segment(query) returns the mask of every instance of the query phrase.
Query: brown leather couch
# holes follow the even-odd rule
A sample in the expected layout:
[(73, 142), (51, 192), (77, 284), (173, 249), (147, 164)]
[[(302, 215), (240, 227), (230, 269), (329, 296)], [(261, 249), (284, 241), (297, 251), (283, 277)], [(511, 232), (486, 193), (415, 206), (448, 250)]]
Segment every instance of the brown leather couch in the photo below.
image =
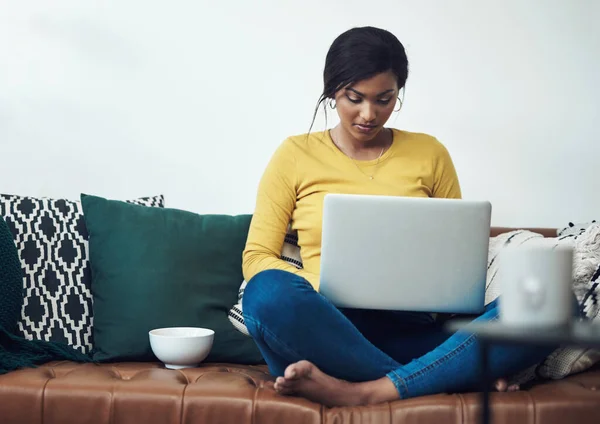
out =
[[(478, 423), (481, 411), (481, 395), (477, 393), (442, 394), (392, 402), (368, 407), (328, 408), (301, 398), (280, 396), (273, 391), (269, 384), (272, 380), (265, 366), (248, 366), (225, 364), (205, 364), (196, 369), (168, 370), (158, 363), (124, 363), (97, 365), (66, 362), (54, 362), (35, 369), (24, 369), (0, 376), (0, 424), (68, 424), (87, 423), (92, 424), (127, 423), (160, 424), (183, 423), (339, 423), (435, 423)], [(495, 393), (491, 394), (492, 422), (510, 424), (533, 423), (600, 423), (600, 365), (590, 370), (558, 381), (538, 382), (515, 393)], [(547, 236), (556, 235), (555, 229), (537, 230)], [(492, 235), (509, 230), (494, 228)]]

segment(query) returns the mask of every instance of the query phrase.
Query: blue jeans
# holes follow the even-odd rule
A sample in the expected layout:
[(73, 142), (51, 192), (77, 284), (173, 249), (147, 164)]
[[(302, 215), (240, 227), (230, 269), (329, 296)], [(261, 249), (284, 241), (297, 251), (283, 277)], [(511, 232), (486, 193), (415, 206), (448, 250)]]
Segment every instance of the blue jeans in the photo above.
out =
[[(281, 376), (289, 364), (302, 360), (310, 361), (327, 374), (340, 379), (355, 382), (377, 380), (387, 375), (403, 398), (476, 389), (479, 382), (479, 348), (477, 338), (469, 333), (458, 332), (453, 334), (447, 334), (429, 313), (347, 309), (338, 309), (327, 299), (316, 291), (305, 279), (289, 272), (278, 270), (267, 270), (258, 274), (248, 282), (243, 298), (243, 312), (247, 328), (260, 349), (272, 375)], [(554, 348), (494, 345), (490, 350), (489, 363), (493, 378), (506, 377), (542, 361)], [(497, 303), (493, 301), (476, 320), (495, 320), (498, 315)]]

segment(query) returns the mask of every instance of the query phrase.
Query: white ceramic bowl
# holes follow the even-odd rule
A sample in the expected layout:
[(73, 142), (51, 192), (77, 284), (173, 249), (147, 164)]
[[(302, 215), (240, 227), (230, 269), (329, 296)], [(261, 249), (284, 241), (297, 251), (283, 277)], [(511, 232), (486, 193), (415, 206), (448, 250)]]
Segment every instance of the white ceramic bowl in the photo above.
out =
[(209, 329), (192, 327), (172, 327), (151, 330), (149, 333), (149, 339), (151, 347), (154, 353), (159, 360), (164, 363), (166, 368), (173, 369), (190, 368), (198, 366), (209, 354), (213, 345), (214, 331)]

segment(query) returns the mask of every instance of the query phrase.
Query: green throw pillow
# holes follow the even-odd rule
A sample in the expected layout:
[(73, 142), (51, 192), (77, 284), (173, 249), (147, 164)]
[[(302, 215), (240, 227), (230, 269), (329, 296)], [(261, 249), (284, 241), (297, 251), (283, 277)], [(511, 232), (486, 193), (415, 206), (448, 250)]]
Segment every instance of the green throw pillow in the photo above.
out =
[(178, 326), (190, 326), (210, 328), (215, 331), (214, 345), (205, 362), (222, 362), (252, 364), (264, 362), (253, 340), (237, 331), (228, 320), (228, 309), (236, 302), (239, 285), (243, 279), (241, 261), (251, 216), (203, 215), (171, 208), (153, 208), (82, 194), (81, 201), (89, 237), (89, 251), (94, 311), (94, 361), (131, 361), (156, 360), (149, 343), (148, 332), (155, 328)]

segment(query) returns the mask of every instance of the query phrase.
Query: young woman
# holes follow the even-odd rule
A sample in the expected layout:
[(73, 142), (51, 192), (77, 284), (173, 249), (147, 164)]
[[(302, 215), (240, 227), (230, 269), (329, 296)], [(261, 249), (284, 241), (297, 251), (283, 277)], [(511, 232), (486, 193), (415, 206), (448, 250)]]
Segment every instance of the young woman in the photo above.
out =
[[(401, 106), (399, 95), (408, 78), (408, 62), (403, 45), (390, 32), (372, 27), (353, 28), (340, 35), (332, 44), (326, 58), (324, 73), (324, 89), (317, 106), (324, 104), (339, 113), (340, 123), (334, 129), (289, 137), (276, 150), (259, 184), (256, 207), (243, 257), (243, 270), (247, 285), (243, 299), (243, 311), (247, 328), (259, 347), (275, 379), (274, 387), (279, 393), (300, 395), (329, 406), (369, 404), (437, 393), (465, 390), (476, 387), (478, 371), (478, 345), (475, 337), (459, 333), (449, 335), (443, 332), (430, 314), (422, 313), (338, 309), (318, 292), (319, 282), (322, 206), (324, 195), (328, 192), (448, 198), (461, 198), (461, 191), (454, 165), (446, 148), (432, 136), (385, 127), (388, 117)], [(551, 351), (526, 347), (499, 348), (491, 351), (490, 362), (500, 390), (507, 390), (505, 379), (500, 379), (542, 360)], [(285, 234), (289, 223), (297, 233), (304, 269), (299, 269), (281, 260), (280, 254)], [(492, 320), (499, 314), (494, 301), (477, 320)]]

